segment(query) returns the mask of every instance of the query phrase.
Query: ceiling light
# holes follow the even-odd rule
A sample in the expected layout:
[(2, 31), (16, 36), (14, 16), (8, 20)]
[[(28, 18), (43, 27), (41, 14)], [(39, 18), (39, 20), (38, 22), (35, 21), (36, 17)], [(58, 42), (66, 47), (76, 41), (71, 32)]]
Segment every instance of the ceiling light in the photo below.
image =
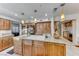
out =
[(45, 13), (45, 16), (47, 16), (47, 13)]
[(35, 21), (37, 21), (36, 17), (34, 20)]
[(62, 6), (61, 13), (61, 21), (64, 21), (65, 20), (64, 9)]
[(21, 23), (24, 24), (24, 20), (22, 20)]
[(22, 12), (21, 15), (24, 15), (24, 12)]
[(35, 17), (34, 22), (37, 22), (37, 19)]
[(34, 12), (36, 13), (37, 11), (35, 8)]
[(64, 14), (61, 14), (61, 18), (63, 22), (65, 18)]
[(54, 11), (57, 11), (57, 8), (54, 8)]

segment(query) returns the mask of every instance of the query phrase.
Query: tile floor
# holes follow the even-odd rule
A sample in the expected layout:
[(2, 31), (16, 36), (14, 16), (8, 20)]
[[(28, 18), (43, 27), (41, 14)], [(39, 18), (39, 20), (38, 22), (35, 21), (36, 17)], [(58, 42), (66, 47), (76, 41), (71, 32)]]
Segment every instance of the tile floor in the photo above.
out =
[(13, 49), (13, 47), (11, 47), (7, 49), (1, 52), (0, 51), (0, 56), (20, 56), (16, 54), (15, 53), (13, 54), (8, 54), (7, 52)]

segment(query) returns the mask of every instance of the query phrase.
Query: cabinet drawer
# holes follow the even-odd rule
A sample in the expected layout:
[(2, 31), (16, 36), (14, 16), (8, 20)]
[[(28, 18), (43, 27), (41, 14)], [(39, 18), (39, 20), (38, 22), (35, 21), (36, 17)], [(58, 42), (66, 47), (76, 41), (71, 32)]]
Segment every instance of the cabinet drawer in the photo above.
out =
[(44, 42), (40, 41), (33, 41), (33, 46), (42, 46), (40, 47), (44, 46)]
[(32, 45), (29, 45), (23, 44), (23, 55), (26, 56), (31, 56), (32, 54)]
[(26, 45), (32, 45), (32, 40), (23, 40), (23, 43)]

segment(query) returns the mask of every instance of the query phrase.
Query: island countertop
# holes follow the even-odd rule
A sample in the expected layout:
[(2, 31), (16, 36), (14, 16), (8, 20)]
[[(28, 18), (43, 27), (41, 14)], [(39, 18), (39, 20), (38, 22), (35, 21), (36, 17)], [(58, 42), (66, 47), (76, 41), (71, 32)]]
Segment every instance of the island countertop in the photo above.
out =
[(50, 42), (63, 44), (70, 45), (76, 45), (74, 43), (67, 40), (63, 38), (61, 39), (55, 39), (55, 38), (51, 36), (50, 38), (45, 38), (44, 36), (40, 35), (32, 35), (28, 36), (26, 35), (22, 35), (20, 36), (12, 37), (17, 40), (23, 39), (26, 40), (34, 40), (46, 42)]

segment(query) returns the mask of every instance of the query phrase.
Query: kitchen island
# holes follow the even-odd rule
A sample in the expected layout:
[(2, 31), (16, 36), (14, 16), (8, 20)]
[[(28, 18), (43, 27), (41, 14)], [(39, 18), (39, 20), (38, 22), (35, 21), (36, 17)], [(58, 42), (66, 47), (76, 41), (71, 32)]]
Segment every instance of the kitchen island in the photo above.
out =
[(73, 43), (63, 39), (55, 39), (51, 36), (50, 38), (45, 38), (45, 36), (39, 35), (32, 35), (28, 36), (26, 35), (22, 35), (20, 36), (14, 37), (14, 52), (17, 54), (25, 56), (66, 56), (66, 45), (75, 45)]

